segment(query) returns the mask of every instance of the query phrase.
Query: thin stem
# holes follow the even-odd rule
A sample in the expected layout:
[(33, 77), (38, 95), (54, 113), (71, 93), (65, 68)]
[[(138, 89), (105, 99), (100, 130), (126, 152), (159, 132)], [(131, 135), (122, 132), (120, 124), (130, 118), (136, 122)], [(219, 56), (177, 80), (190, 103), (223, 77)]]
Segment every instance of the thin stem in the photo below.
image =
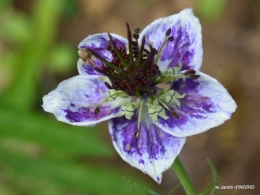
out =
[(139, 111), (138, 116), (138, 132), (140, 130), (140, 126), (142, 113), (143, 104), (143, 100), (141, 100)]
[(182, 164), (179, 158), (177, 157), (174, 162), (173, 165), (173, 169), (174, 169), (176, 174), (180, 181), (187, 195), (196, 195), (195, 189), (194, 188), (185, 169)]

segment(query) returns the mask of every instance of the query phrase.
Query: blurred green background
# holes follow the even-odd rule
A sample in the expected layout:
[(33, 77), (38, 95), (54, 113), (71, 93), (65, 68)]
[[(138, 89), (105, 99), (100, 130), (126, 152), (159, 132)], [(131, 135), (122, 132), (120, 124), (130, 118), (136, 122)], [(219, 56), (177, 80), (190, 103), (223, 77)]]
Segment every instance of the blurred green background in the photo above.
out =
[[(90, 128), (73, 127), (59, 122), (51, 115), (45, 113), (41, 107), (43, 96), (55, 88), (59, 82), (77, 74), (76, 62), (78, 58), (77, 53), (77, 45), (82, 39), (91, 34), (109, 31), (125, 36), (124, 22), (128, 21), (133, 28), (143, 28), (155, 19), (176, 13), (187, 7), (193, 7), (195, 13), (201, 20), (203, 32), (204, 58), (202, 71), (216, 78), (227, 88), (238, 104), (238, 109), (231, 119), (223, 125), (205, 133), (188, 138), (187, 142), (180, 156), (198, 192), (203, 191), (211, 175), (206, 159), (210, 158), (217, 168), (220, 179), (220, 185), (255, 185), (256, 189), (240, 191), (236, 194), (259, 195), (260, 161), (259, 156), (260, 144), (259, 140), (260, 90), (260, 0), (157, 0), (124, 0), (79, 0), (75, 1), (65, 0), (0, 0), (0, 195), (98, 195), (149, 194), (141, 189), (133, 190), (133, 185), (124, 179), (124, 177), (163, 194), (168, 194), (179, 183), (172, 169), (164, 173), (162, 185), (158, 185), (150, 178), (122, 161), (113, 148), (106, 123)], [(219, 194), (232, 194), (234, 191), (220, 190)], [(179, 190), (177, 194), (183, 194), (183, 190)]]

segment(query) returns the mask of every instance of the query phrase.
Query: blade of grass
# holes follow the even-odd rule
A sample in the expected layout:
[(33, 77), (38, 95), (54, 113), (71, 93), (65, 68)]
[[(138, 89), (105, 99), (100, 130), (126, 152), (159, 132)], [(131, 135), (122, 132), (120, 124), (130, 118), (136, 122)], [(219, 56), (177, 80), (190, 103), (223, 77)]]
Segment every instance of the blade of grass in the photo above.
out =
[(160, 195), (160, 194), (143, 186), (130, 180), (130, 179), (123, 177), (123, 179), (130, 183), (132, 188), (136, 193), (138, 191), (134, 190), (134, 187), (136, 187), (145, 191), (149, 193), (149, 194), (156, 195)]
[(217, 192), (216, 186), (220, 185), (219, 184), (219, 180), (216, 168), (215, 167), (212, 162), (208, 159), (207, 158), (208, 163), (213, 174), (214, 184), (213, 185), (214, 187), (212, 191), (211, 195), (215, 195)]
[(36, 84), (35, 86), (37, 80), (36, 76), (39, 71), (47, 53), (54, 42), (54, 39), (56, 34), (58, 23), (61, 13), (63, 2), (60, 0), (38, 0), (34, 1), (33, 8), (33, 14), (31, 23), (32, 28), (29, 41), (24, 44), (16, 54), (14, 63), (15, 67), (15, 74), (13, 77), (14, 79), (8, 91), (4, 95), (4, 99), (12, 106), (20, 110), (28, 110), (32, 108), (32, 104), (36, 97)]
[(213, 176), (212, 176), (206, 187), (206, 189), (201, 193), (198, 195), (206, 195), (207, 194), (215, 187), (214, 184), (210, 184), (213, 182)]
[(182, 183), (178, 184), (170, 194), (170, 195), (174, 195), (181, 185), (181, 184)]
[(173, 168), (183, 187), (187, 195), (195, 195), (197, 194), (190, 180), (188, 175), (179, 158), (177, 157), (174, 162), (173, 164)]

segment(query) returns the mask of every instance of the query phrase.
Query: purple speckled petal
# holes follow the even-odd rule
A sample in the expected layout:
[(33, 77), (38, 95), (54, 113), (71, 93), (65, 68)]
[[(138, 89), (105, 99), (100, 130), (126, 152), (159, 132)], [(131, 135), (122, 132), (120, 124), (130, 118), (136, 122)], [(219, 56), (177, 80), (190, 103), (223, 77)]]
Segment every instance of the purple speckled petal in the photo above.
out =
[(100, 111), (98, 114), (95, 114), (95, 109), (100, 102), (107, 96), (107, 87), (103, 84), (105, 83), (97, 78), (100, 76), (92, 75), (80, 75), (71, 78), (60, 83), (56, 89), (51, 92), (47, 95), (43, 97), (43, 107), (45, 111), (49, 112), (54, 114), (58, 120), (74, 125), (83, 126), (88, 126), (95, 125), (103, 121), (117, 116), (120, 111), (120, 106), (127, 101), (129, 101), (128, 98), (118, 98), (114, 101), (106, 102), (101, 104)]
[[(82, 75), (97, 75), (104, 76), (103, 74), (95, 70), (93, 64), (90, 63), (92, 62), (85, 62), (81, 59), (80, 58), (77, 62), (77, 66), (79, 74)], [(101, 69), (102, 64), (99, 60), (95, 60), (95, 65), (96, 67)]]
[(137, 114), (135, 114), (130, 121), (124, 117), (114, 118), (110, 120), (109, 125), (109, 130), (112, 138), (113, 144), (115, 148), (122, 158), (124, 160), (131, 165), (139, 169), (145, 173), (151, 176), (157, 183), (161, 183), (162, 177), (162, 173), (169, 168), (172, 164), (174, 160), (180, 152), (186, 140), (186, 137), (178, 138), (173, 136), (167, 133), (161, 129), (157, 126), (153, 124), (149, 117), (144, 117), (143, 122), (141, 122), (140, 129), (138, 137), (136, 137), (137, 125)]
[(181, 94), (187, 94), (184, 98), (180, 99), (181, 105), (179, 109), (177, 106), (170, 106), (172, 110), (178, 113), (179, 119), (171, 117), (168, 111), (166, 111), (167, 115), (170, 117), (167, 121), (159, 117), (158, 123), (156, 125), (171, 134), (178, 137), (194, 135), (205, 131), (209, 129), (219, 125), (230, 118), (232, 113), (234, 112), (237, 106), (235, 102), (230, 95), (226, 89), (215, 79), (198, 71), (196, 72), (201, 76), (197, 79), (187, 79), (185, 83), (181, 79), (177, 82), (172, 85), (172, 89), (177, 91)]
[(142, 36), (146, 35), (146, 45), (150, 42), (152, 42), (154, 47), (158, 49), (164, 40), (166, 32), (170, 27), (172, 31), (170, 36), (174, 36), (174, 41), (170, 42), (165, 49), (158, 63), (160, 70), (163, 72), (172, 67), (180, 65), (179, 64), (180, 61), (183, 65), (182, 70), (191, 69), (199, 70), (202, 62), (203, 49), (202, 48), (202, 43), (201, 26), (199, 20), (194, 16), (191, 7), (182, 11), (178, 14), (173, 15), (168, 17), (158, 19), (153, 22), (144, 29), (140, 35), (139, 41), (141, 41)]
[[(109, 61), (113, 60), (112, 59), (112, 56), (110, 52), (106, 50), (106, 48), (108, 44), (109, 38), (107, 33), (99, 33), (101, 34), (97, 34), (91, 35), (87, 37), (79, 44), (78, 48), (81, 49), (90, 49), (96, 52), (102, 57)], [(93, 64), (90, 62), (85, 63), (80, 59), (79, 59), (77, 64), (78, 66), (78, 70), (80, 74), (89, 75), (100, 75), (102, 74), (93, 69)], [(121, 47), (126, 48), (126, 44), (129, 42), (126, 39), (118, 35), (111, 33), (112, 36), (115, 43), (117, 47)], [(95, 65), (97, 68), (101, 68), (102, 62), (93, 56), (92, 59), (94, 61)]]

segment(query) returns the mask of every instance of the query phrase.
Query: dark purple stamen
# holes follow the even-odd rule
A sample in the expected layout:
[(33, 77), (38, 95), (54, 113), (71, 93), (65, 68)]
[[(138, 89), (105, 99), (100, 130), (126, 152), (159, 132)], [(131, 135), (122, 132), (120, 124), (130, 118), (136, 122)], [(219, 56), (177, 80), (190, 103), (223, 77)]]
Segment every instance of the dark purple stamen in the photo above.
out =
[(97, 107), (95, 110), (95, 114), (98, 114), (100, 111), (100, 107)]
[(105, 82), (105, 84), (108, 89), (112, 89), (111, 85), (109, 83)]
[(196, 71), (192, 69), (189, 69), (185, 71), (184, 74), (185, 75), (189, 77), (190, 78), (194, 79), (198, 79), (200, 76), (199, 75), (195, 75), (196, 73)]
[(178, 114), (176, 112), (172, 111), (170, 113), (172, 117), (179, 119), (180, 118)]
[[(158, 52), (152, 45), (149, 45), (149, 50), (145, 49), (145, 45), (146, 41), (145, 36), (142, 37), (141, 45), (138, 44), (139, 34), (141, 30), (139, 28), (134, 31), (134, 34), (131, 33), (130, 27), (128, 23), (126, 23), (129, 52), (127, 54), (126, 48), (121, 47), (117, 47), (115, 42), (112, 37), (108, 32), (109, 41), (106, 50), (110, 52), (113, 58), (110, 62), (106, 60), (102, 57), (98, 55), (95, 51), (89, 50), (91, 54), (97, 58), (103, 63), (100, 69), (96, 67), (94, 69), (110, 78), (111, 84), (105, 82), (105, 84), (108, 89), (112, 89), (125, 91), (128, 95), (133, 96), (139, 97), (147, 94), (155, 95), (157, 91), (155, 85), (157, 85), (156, 80), (161, 74), (160, 70), (157, 64), (153, 63)], [(99, 112), (98, 107), (95, 112)]]
[(174, 39), (173, 35), (172, 37), (171, 35), (169, 38), (168, 36), (168, 41), (172, 42)]
[(185, 71), (184, 74), (187, 75), (193, 75), (197, 72), (196, 71), (192, 69), (189, 69)]
[(171, 32), (171, 28), (170, 28), (166, 31), (165, 36), (168, 37), (169, 36)]

